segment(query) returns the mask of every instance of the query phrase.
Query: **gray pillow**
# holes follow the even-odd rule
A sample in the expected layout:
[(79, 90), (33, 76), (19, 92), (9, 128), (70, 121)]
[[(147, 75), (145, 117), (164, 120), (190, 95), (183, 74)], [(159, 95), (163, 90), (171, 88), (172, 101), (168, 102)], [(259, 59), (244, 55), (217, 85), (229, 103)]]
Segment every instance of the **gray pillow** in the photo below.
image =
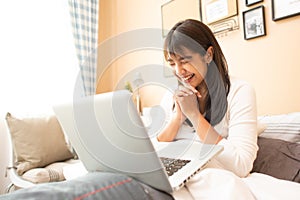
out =
[(258, 137), (258, 144), (259, 148), (256, 160), (255, 159), (252, 172), (257, 172), (266, 174), (277, 178), (296, 182), (300, 183), (300, 144), (296, 143), (288, 142), (283, 140), (275, 139), (270, 138)]

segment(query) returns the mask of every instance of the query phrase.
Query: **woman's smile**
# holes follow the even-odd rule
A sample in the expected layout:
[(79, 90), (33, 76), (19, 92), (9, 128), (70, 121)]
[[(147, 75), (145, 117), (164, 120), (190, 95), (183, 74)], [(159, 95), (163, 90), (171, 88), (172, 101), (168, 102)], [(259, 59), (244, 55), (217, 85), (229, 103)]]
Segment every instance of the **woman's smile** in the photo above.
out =
[(193, 80), (191, 79), (196, 75), (193, 73), (189, 75), (182, 78), (183, 81), (187, 83), (189, 83)]

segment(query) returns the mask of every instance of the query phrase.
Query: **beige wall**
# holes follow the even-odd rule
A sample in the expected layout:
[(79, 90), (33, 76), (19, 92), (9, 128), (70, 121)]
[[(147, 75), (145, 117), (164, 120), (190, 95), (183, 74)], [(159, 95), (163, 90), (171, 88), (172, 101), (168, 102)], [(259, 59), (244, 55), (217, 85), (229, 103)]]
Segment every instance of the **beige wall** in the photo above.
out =
[[(136, 30), (140, 30), (146, 28), (161, 29), (161, 14), (160, 16), (161, 4), (165, 1), (159, 0), (152, 1), (146, 0), (103, 0), (100, 1), (99, 40), (100, 46), (104, 46), (107, 41), (112, 40), (126, 32)], [(163, 59), (163, 54), (161, 50), (144, 48), (146, 49), (133, 49), (125, 54), (115, 58), (110, 62), (103, 66), (102, 59), (98, 59), (98, 78), (97, 93), (100, 93), (114, 90), (119, 80), (129, 72), (135, 68), (149, 64), (153, 64), (162, 65)], [(143, 95), (143, 106), (150, 106), (159, 102), (159, 98), (155, 98), (154, 102), (148, 100), (153, 99), (153, 94), (151, 97), (151, 92), (145, 92), (141, 91)], [(111, 53), (105, 52), (114, 58), (115, 51), (122, 46), (117, 42), (107, 50)], [(153, 90), (150, 88), (155, 88), (156, 97), (161, 96), (164, 91), (162, 88), (156, 87), (147, 87), (146, 90)], [(134, 42), (138, 38), (133, 38), (127, 42)], [(158, 33), (161, 41), (161, 32)]]
[[(271, 1), (265, 1), (251, 7), (245, 7), (245, 0), (238, 0), (239, 18), (240, 28), (218, 39), (229, 64), (230, 74), (248, 80), (255, 88), (257, 93), (258, 109), (258, 114), (276, 114), (296, 111), (300, 111), (300, 81), (298, 77), (300, 73), (300, 62), (298, 62), (300, 55), (300, 16), (297, 16), (274, 22), (271, 18)], [(161, 28), (161, 5), (168, 1), (158, 0), (102, 0), (101, 3), (99, 28), (100, 27), (99, 37), (102, 42), (109, 38), (125, 32), (140, 28)], [(143, 65), (149, 63), (158, 63), (162, 64), (162, 59), (161, 52), (150, 51), (140, 51), (128, 54), (114, 60), (107, 68), (106, 73), (102, 74), (98, 74), (99, 78), (97, 93), (113, 90), (116, 83), (120, 77), (136, 66)], [(266, 30), (267, 35), (262, 37), (250, 40), (244, 40), (242, 24), (242, 12), (260, 5), (265, 5)], [(180, 7), (178, 12), (184, 8)]]
[(244, 78), (254, 85), (257, 94), (258, 110), (258, 114), (276, 114), (296, 111), (300, 111), (300, 81), (299, 77), (300, 73), (300, 16), (293, 17), (277, 21), (272, 21), (271, 2), (266, 0), (259, 4), (253, 6), (249, 8), (245, 6), (244, 0), (239, 0), (239, 21), (242, 26), (242, 12), (260, 5), (264, 5), (265, 9), (266, 29), (267, 35), (259, 38), (248, 40), (243, 40), (243, 30), (241, 26), (238, 31), (231, 32), (225, 37), (218, 38), (221, 46), (228, 61), (231, 74)]

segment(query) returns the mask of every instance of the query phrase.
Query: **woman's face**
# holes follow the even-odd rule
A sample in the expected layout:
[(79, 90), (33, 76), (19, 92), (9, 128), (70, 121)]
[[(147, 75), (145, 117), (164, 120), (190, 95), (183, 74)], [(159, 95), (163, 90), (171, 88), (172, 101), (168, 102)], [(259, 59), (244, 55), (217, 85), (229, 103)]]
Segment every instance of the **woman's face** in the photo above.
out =
[(169, 64), (172, 68), (174, 73), (183, 81), (189, 84), (195, 88), (203, 81), (205, 76), (207, 72), (207, 63), (204, 57), (202, 56), (198, 53), (193, 52), (188, 49), (184, 47), (182, 48), (182, 52), (179, 56), (179, 54), (173, 55), (169, 54), (167, 60)]

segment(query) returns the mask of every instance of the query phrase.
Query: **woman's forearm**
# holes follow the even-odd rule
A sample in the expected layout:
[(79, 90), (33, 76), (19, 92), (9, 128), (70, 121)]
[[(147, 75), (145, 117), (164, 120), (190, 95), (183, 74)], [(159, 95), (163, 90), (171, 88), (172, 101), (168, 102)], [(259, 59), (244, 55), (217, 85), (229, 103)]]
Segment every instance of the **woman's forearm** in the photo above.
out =
[(157, 137), (157, 140), (161, 142), (170, 142), (174, 140), (182, 123), (178, 119), (174, 118), (173, 118), (159, 134)]
[(199, 138), (203, 143), (212, 144), (217, 144), (222, 138), (210, 124), (200, 113), (198, 113), (196, 114), (190, 118), (191, 121)]

